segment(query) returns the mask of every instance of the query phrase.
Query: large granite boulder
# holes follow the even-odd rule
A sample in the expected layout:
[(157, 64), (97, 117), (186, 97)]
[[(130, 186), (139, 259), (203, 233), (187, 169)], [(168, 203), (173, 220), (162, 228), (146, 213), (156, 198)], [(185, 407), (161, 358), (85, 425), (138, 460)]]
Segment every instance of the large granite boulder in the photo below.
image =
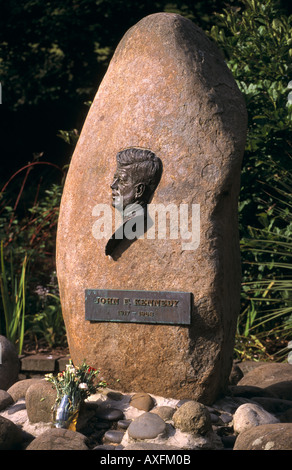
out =
[[(175, 14), (159, 13), (144, 18), (127, 32), (119, 44), (90, 109), (70, 165), (61, 204), (57, 240), (57, 271), (63, 312), (71, 356), (76, 365), (84, 359), (91, 365), (100, 368), (103, 376), (113, 388), (118, 383), (122, 391), (142, 391), (152, 394), (177, 398), (189, 398), (209, 404), (225, 389), (231, 369), (236, 321), (239, 310), (240, 286), (240, 260), (237, 215), (237, 201), (240, 185), (240, 170), (245, 143), (247, 119), (244, 100), (219, 51), (200, 29), (189, 20)], [(162, 175), (151, 204), (172, 205), (177, 208), (184, 204), (188, 211), (189, 230), (194, 237), (188, 241), (182, 229), (176, 237), (158, 238), (156, 229), (154, 238), (147, 237), (136, 239), (114, 257), (104, 255), (109, 237), (97, 237), (93, 228), (97, 220), (96, 206), (103, 204), (113, 210), (111, 185), (116, 168), (116, 156), (122, 149), (135, 148), (151, 150), (163, 163)], [(189, 292), (193, 295), (191, 325), (124, 322), (90, 322), (85, 319), (85, 289), (106, 289), (154, 291)]]

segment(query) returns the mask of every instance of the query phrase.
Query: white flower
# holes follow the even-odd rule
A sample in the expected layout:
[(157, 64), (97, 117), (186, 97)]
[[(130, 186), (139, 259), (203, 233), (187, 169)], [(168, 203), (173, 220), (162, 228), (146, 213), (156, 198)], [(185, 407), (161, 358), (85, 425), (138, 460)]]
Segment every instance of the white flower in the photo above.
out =
[(74, 374), (76, 373), (76, 371), (75, 367), (71, 364), (67, 364), (66, 366), (66, 370), (71, 373)]
[(79, 388), (84, 390), (88, 390), (88, 385), (85, 383), (80, 383), (79, 386)]

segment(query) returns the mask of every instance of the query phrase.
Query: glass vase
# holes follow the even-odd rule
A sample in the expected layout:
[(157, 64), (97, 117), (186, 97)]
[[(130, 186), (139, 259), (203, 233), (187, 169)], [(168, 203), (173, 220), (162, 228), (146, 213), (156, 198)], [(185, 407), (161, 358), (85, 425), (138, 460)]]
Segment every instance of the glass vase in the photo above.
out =
[(55, 405), (53, 412), (53, 426), (56, 428), (61, 428), (76, 431), (76, 427), (80, 408), (80, 404), (73, 406), (69, 396), (65, 394), (62, 398), (60, 403)]

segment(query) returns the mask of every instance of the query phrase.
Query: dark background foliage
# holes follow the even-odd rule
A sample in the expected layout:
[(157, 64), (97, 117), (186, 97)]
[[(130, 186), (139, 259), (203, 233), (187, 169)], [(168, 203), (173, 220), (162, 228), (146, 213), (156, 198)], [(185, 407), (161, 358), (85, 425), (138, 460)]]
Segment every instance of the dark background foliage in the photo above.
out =
[[(235, 9), (242, 3), (237, 0), (180, 1), (172, 2), (165, 1), (109, 0), (0, 0), (0, 77), (2, 88), (0, 155), (1, 159), (0, 183), (21, 165), (32, 160), (34, 154), (44, 153), (42, 158), (61, 165), (67, 163), (71, 151), (57, 135), (59, 129), (80, 129), (89, 109), (84, 103), (93, 99), (113, 53), (119, 41), (127, 30), (146, 15), (161, 11), (177, 12), (191, 19), (204, 30), (209, 30), (219, 20), (214, 14), (222, 12), (224, 8)], [(286, 13), (289, 9), (289, 2), (283, 0), (280, 5)]]
[[(193, 20), (205, 30), (214, 22), (213, 12), (222, 10), (226, 2), (219, 0), (203, 2), (181, 1), (170, 3), (165, 1), (107, 0), (54, 0), (50, 1), (36, 0), (2, 0), (0, 22), (0, 78), (2, 86), (1, 127), (0, 149), (1, 155), (1, 172), (0, 181), (7, 177), (22, 164), (32, 160), (34, 154), (44, 153), (43, 158), (62, 165), (67, 162), (71, 151), (57, 135), (59, 129), (81, 128), (88, 110), (85, 102), (93, 99), (112, 55), (119, 41), (127, 30), (146, 15), (161, 11), (169, 11), (181, 13)], [(229, 4), (236, 3), (231, 0)]]

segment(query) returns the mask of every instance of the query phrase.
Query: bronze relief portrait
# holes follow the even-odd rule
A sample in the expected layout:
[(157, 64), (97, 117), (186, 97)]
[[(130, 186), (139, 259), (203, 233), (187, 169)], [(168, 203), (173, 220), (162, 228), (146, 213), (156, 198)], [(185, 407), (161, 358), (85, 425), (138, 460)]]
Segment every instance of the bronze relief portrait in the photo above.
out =
[(112, 206), (117, 210), (121, 212), (123, 219), (123, 223), (119, 229), (112, 235), (106, 246), (106, 255), (112, 256), (114, 251), (123, 239), (125, 239), (124, 228), (125, 224), (131, 219), (142, 218), (145, 220), (147, 216), (147, 205), (151, 203), (155, 191), (160, 181), (162, 173), (162, 163), (160, 158), (155, 155), (151, 150), (136, 148), (129, 148), (119, 152), (116, 156), (117, 164), (115, 173), (111, 184), (112, 196)]

